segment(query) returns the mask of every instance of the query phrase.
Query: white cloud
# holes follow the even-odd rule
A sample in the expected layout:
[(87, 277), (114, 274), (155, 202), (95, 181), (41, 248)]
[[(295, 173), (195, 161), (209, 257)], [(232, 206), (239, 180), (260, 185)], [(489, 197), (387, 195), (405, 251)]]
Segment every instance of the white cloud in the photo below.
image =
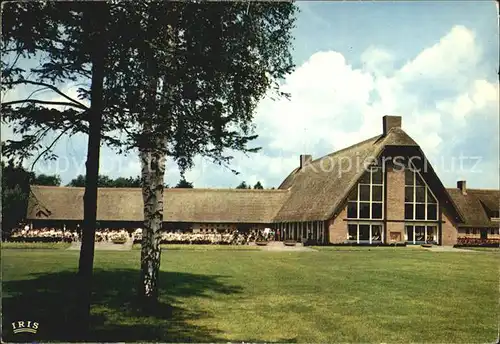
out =
[(440, 41), (431, 47), (425, 49), (414, 59), (410, 61), (402, 67), (398, 74), (402, 81), (413, 81), (417, 79), (426, 78), (436, 81), (447, 82), (454, 80), (467, 81), (464, 77), (470, 73), (477, 64), (480, 58), (481, 52), (476, 42), (474, 32), (463, 26), (454, 26), (450, 32), (440, 39)]
[[(470, 130), (468, 126), (478, 124), (470, 117), (479, 111), (485, 111), (491, 116), (498, 116), (498, 85), (486, 81), (478, 66), (481, 59), (481, 49), (478, 45), (473, 32), (462, 26), (455, 26), (434, 45), (425, 49), (398, 70), (394, 70), (394, 56), (386, 50), (371, 46), (361, 57), (362, 69), (354, 69), (338, 51), (317, 52), (284, 81), (284, 88), (292, 94), (292, 100), (272, 102), (265, 99), (259, 106), (256, 120), (258, 131), (271, 148), (281, 150), (285, 157), (292, 157), (292, 165), (296, 167), (299, 153), (316, 153), (307, 149), (319, 144), (326, 145), (325, 150), (332, 151), (381, 133), (381, 117), (388, 114), (403, 116), (403, 128), (418, 142), (429, 157), (435, 159), (449, 150), (443, 148), (450, 133), (459, 136)], [(281, 157), (269, 160), (270, 165), (280, 164)], [(448, 92), (445, 100), (438, 92), (444, 89)], [(261, 176), (268, 175), (268, 171), (262, 169)], [(497, 179), (490, 176), (492, 182)]]
[(494, 84), (482, 79), (480, 80), (475, 80), (470, 84), (469, 88), (462, 93), (451, 99), (448, 99), (437, 102), (436, 107), (439, 111), (449, 118), (451, 118), (456, 121), (456, 125), (466, 126), (469, 117), (478, 111), (486, 110), (486, 113), (495, 120), (498, 114), (499, 92), (498, 84)]
[(379, 48), (371, 46), (361, 55), (361, 61), (364, 67), (364, 69), (376, 75), (386, 75), (393, 71), (394, 66), (393, 65), (395, 57), (392, 53), (384, 49)]

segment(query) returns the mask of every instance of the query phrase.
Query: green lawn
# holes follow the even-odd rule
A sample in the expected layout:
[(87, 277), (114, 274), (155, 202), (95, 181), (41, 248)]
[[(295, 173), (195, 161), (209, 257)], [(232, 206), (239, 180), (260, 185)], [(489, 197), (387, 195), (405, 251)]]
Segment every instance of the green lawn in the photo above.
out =
[(65, 249), (71, 246), (71, 244), (69, 243), (64, 242), (46, 243), (41, 243), (33, 242), (35, 243), (13, 242), (1, 242), (0, 247), (3, 249), (25, 249), (23, 250), (30, 249)]
[[(465, 253), (447, 253), (405, 248), (380, 248), (349, 250), (325, 248), (315, 252), (288, 252), (201, 250), (167, 250), (162, 252), (161, 291), (161, 307), (153, 314), (145, 316), (135, 310), (134, 297), (137, 283), (140, 251), (96, 251), (92, 325), (93, 329), (91, 341), (236, 342), (431, 342), (493, 343), (497, 338), (498, 308), (498, 254), (477, 252)], [(40, 322), (40, 331), (30, 340), (70, 340), (75, 268), (78, 262), (78, 252), (61, 250), (17, 250), (3, 249), (2, 254), (3, 282), (3, 327), (6, 341), (21, 340), (10, 333), (10, 322), (16, 320), (31, 320)]]

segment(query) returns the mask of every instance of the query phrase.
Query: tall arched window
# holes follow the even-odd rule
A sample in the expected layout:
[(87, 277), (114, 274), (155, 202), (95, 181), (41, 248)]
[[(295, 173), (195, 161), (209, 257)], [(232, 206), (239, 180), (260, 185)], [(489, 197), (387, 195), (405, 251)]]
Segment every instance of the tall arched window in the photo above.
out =
[(354, 189), (349, 196), (348, 201), (347, 217), (350, 219), (383, 219), (383, 187), (384, 183), (383, 176), (383, 172), (381, 167), (372, 167), (369, 171), (365, 172), (358, 184)]
[(418, 171), (410, 165), (410, 168), (405, 169), (405, 220), (438, 220), (438, 203), (435, 196), (425, 182)]
[(379, 166), (372, 166), (363, 175), (348, 197), (347, 211), (348, 223), (348, 242), (369, 243), (382, 242), (384, 238), (382, 219), (384, 218), (384, 186), (383, 169)]
[(410, 163), (408, 168), (405, 169), (405, 219), (413, 222), (405, 224), (405, 231), (406, 241), (411, 244), (432, 243), (439, 243), (437, 223), (431, 223), (438, 220), (438, 214), (439, 208), (437, 199), (416, 168)]

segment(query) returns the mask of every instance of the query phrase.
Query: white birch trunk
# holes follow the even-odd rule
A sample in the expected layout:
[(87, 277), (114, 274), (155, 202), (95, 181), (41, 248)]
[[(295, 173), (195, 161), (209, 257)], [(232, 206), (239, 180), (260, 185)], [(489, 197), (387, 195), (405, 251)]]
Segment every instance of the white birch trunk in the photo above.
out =
[(141, 260), (141, 277), (140, 281), (141, 285), (140, 296), (143, 298), (144, 306), (152, 305), (156, 303), (158, 295), (158, 285), (161, 255), (160, 241), (163, 217), (163, 201), (165, 164), (164, 155), (161, 149), (153, 150), (141, 150), (139, 154), (141, 161), (142, 168), (141, 172), (142, 184), (142, 190), (144, 205), (144, 227), (142, 233)]

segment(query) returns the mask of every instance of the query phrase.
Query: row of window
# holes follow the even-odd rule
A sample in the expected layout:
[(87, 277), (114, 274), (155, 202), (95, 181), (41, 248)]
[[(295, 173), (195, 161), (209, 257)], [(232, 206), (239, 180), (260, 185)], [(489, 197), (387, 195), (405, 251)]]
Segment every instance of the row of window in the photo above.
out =
[(437, 243), (438, 239), (437, 232), (437, 226), (427, 226), (419, 225), (417, 226), (409, 225), (405, 227), (405, 239), (408, 243), (417, 244), (426, 242), (429, 243)]
[[(348, 242), (365, 243), (376, 243), (384, 241), (384, 233), (382, 224), (360, 224), (348, 223)], [(404, 240), (408, 243), (412, 244), (431, 243), (438, 243), (438, 233), (437, 226), (433, 225), (405, 225), (405, 236)]]
[[(475, 229), (466, 228), (465, 232), (467, 233), (465, 234), (475, 234), (473, 235), (479, 234), (479, 230), (474, 228)], [(499, 229), (497, 228), (491, 228), (490, 230), (490, 234), (492, 235), (499, 234)]]
[(356, 243), (364, 242), (375, 243), (384, 241), (383, 235), (382, 224), (348, 224), (348, 240), (352, 242), (358, 242)]
[(229, 224), (200, 224), (200, 228), (229, 228), (234, 226), (235, 225)]

